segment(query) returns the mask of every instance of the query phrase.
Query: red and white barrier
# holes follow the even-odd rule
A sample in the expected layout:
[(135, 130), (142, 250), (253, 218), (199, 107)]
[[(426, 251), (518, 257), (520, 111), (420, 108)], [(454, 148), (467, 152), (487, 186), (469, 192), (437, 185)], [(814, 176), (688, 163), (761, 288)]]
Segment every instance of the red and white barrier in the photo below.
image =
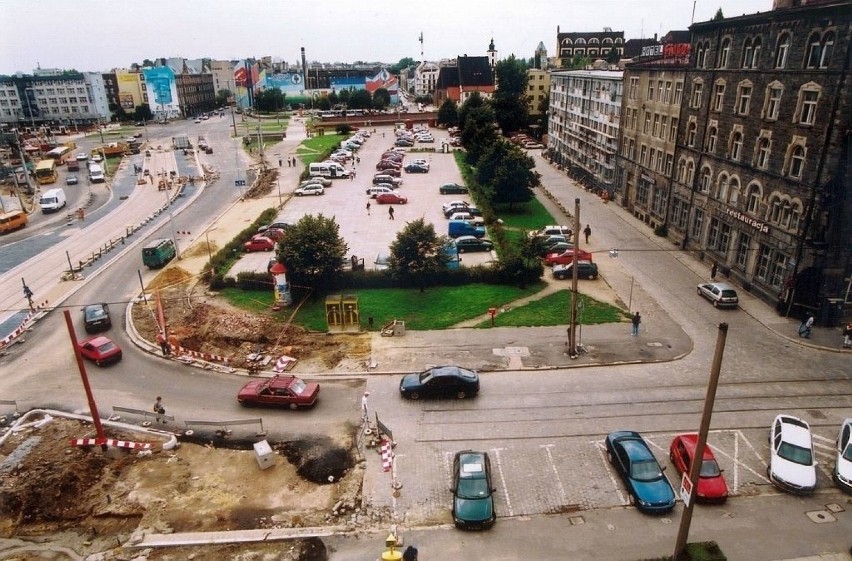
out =
[(29, 326), (29, 324), (35, 315), (47, 307), (49, 301), (45, 300), (45, 301), (33, 307), (26, 317), (22, 321), (20, 325), (11, 333), (6, 337), (0, 341), (0, 351), (7, 346), (25, 331)]
[(386, 472), (391, 471), (393, 464), (393, 456), (392, 443), (390, 440), (383, 438), (381, 441), (381, 451), (383, 471)]
[(130, 441), (121, 440), (109, 438), (80, 438), (76, 439), (71, 439), (71, 446), (100, 446), (104, 444), (108, 446), (128, 449), (133, 450), (146, 450), (151, 449), (152, 445), (149, 443), (141, 443)]

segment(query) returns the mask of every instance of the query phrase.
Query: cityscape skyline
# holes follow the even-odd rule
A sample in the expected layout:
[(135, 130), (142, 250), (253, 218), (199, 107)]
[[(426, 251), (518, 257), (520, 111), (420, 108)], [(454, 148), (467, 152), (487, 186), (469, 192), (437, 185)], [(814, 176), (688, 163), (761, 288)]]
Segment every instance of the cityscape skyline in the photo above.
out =
[[(0, 74), (30, 73), (37, 68), (75, 69), (81, 71), (105, 71), (160, 57), (205, 58), (228, 60), (266, 56), (296, 64), (300, 62), (300, 48), (305, 47), (308, 62), (377, 62), (394, 63), (405, 57), (421, 60), (421, 32), (423, 60), (438, 60), (463, 55), (482, 56), (493, 37), (500, 60), (512, 54), (519, 58), (530, 58), (541, 41), (551, 57), (555, 55), (557, 27), (563, 32), (601, 31), (605, 27), (624, 32), (626, 40), (665, 35), (668, 31), (689, 28), (694, 11), (695, 22), (711, 20), (720, 7), (726, 18), (771, 10), (773, 0), (661, 0), (651, 4), (634, 0), (574, 0), (568, 5), (558, 0), (543, 0), (521, 7), (514, 3), (474, 0), (460, 4), (443, 0), (430, 4), (429, 12), (400, 5), (389, 0), (374, 0), (365, 8), (337, 2), (318, 4), (300, 0), (246, 0), (238, 3), (222, 0), (192, 0), (179, 4), (156, 0), (142, 4), (117, 5), (101, 0), (85, 0), (81, 2), (0, 0), (0, 18), (7, 22), (26, 22), (30, 24), (7, 26), (0, 40)], [(163, 21), (163, 26), (137, 23), (152, 20)], [(518, 26), (519, 16), (529, 21)], [(280, 20), (269, 15), (279, 13)]]

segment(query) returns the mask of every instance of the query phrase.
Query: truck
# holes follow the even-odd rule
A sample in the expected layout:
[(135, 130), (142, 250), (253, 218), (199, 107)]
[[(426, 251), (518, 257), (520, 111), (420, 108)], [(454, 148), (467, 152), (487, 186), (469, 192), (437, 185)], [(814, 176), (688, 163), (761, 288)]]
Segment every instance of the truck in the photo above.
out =
[(153, 240), (142, 248), (142, 256), (143, 264), (152, 269), (162, 268), (176, 256), (176, 248), (174, 243), (171, 239), (163, 238), (159, 238)]
[(131, 149), (129, 145), (123, 142), (115, 142), (100, 146), (100, 147), (92, 149), (91, 154), (93, 157), (97, 154), (102, 154), (105, 158), (126, 155), (131, 153)]

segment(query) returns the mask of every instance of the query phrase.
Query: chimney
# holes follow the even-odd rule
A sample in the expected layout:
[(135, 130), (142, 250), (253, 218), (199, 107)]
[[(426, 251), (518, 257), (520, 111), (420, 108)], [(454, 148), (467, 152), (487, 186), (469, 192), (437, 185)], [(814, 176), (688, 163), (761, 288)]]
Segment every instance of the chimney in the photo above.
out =
[(305, 48), (301, 47), (302, 74), (302, 81), (304, 89), (308, 89), (307, 77), (307, 72), (305, 52)]

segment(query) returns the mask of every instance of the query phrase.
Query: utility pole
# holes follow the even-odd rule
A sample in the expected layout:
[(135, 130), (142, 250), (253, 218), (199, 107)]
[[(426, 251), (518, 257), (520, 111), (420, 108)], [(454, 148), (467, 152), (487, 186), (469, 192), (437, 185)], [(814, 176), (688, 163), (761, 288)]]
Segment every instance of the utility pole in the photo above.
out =
[(577, 265), (578, 255), (578, 245), (577, 240), (579, 236), (580, 220), (580, 199), (575, 197), (574, 223), (573, 226), (573, 250), (571, 303), (570, 320), (569, 347), (569, 357), (576, 358), (578, 354), (576, 345), (577, 339), (576, 335), (577, 329), (578, 279), (578, 269)]
[(690, 483), (689, 490), (683, 498), (685, 506), (681, 519), (673, 557), (673, 561), (680, 560), (688, 538), (701, 467), (712, 415), (724, 351), (728, 328), (728, 323), (720, 323), (719, 327), (715, 352), (711, 369), (695, 451), (688, 475)]

